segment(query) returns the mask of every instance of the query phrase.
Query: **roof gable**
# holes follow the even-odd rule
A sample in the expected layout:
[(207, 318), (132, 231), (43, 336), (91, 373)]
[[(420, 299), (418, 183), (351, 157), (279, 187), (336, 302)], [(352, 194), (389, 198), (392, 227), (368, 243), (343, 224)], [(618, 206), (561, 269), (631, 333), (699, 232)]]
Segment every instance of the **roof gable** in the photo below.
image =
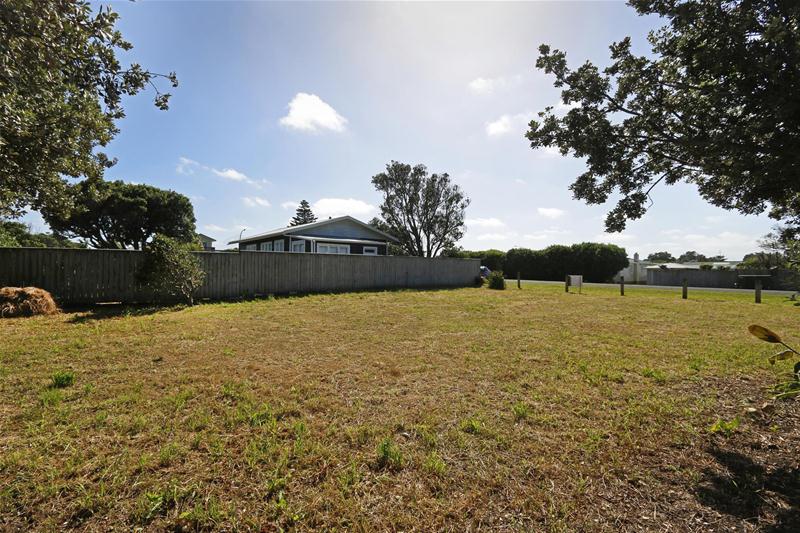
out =
[(295, 235), (358, 239), (366, 239), (397, 242), (396, 238), (350, 216), (341, 216), (311, 223), (281, 228), (247, 237), (240, 240), (231, 241), (229, 244), (254, 241), (281, 235)]

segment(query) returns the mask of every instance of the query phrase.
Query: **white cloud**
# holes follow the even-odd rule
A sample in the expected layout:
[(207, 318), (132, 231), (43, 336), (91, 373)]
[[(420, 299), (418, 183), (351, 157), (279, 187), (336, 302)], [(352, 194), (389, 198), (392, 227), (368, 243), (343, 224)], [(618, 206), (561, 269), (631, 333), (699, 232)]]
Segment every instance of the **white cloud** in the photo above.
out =
[(500, 228), (505, 227), (505, 223), (500, 220), (496, 218), (477, 218), (473, 219), (466, 219), (465, 222), (468, 227), (473, 228)]
[(566, 104), (560, 99), (554, 107), (556, 111), (566, 112), (572, 109), (576, 108), (581, 107), (580, 102), (573, 102), (569, 104)]
[(512, 133), (517, 133), (522, 134), (525, 130), (528, 124), (533, 117), (533, 113), (520, 113), (515, 115), (505, 114), (495, 120), (485, 124), (485, 130), (488, 137), (497, 137)]
[(358, 216), (366, 216), (376, 212), (376, 207), (363, 201), (351, 198), (323, 198), (312, 204), (312, 210), (314, 214), (321, 218), (341, 216), (345, 215)]
[(562, 236), (570, 234), (572, 232), (570, 230), (566, 230), (554, 228), (539, 231), (535, 233), (525, 234), (522, 236), (523, 240), (530, 241), (541, 241), (549, 239), (553, 239), (558, 236)]
[(513, 181), (517, 184), (522, 185), (527, 185), (527, 182), (524, 180), (520, 178), (517, 178)]
[(296, 94), (289, 104), (289, 114), (279, 120), (281, 125), (293, 129), (310, 132), (317, 132), (321, 130), (329, 130), (342, 133), (346, 128), (347, 120), (332, 107), (316, 95), (301, 92)]
[(245, 206), (250, 207), (270, 207), (271, 205), (269, 201), (263, 198), (256, 196), (250, 197), (242, 197), (242, 200)]
[(181, 156), (179, 159), (178, 165), (176, 167), (176, 172), (179, 174), (190, 175), (194, 173), (194, 169), (201, 166), (198, 162), (188, 158)]
[(232, 168), (227, 168), (219, 169), (206, 165), (202, 164), (197, 161), (181, 156), (175, 170), (178, 174), (189, 175), (194, 174), (196, 170), (201, 170), (212, 173), (217, 176), (228, 180), (246, 183), (260, 189), (265, 184), (269, 184), (269, 180), (263, 179), (258, 180), (250, 177), (242, 172)]
[(501, 76), (493, 78), (485, 78), (481, 77), (474, 79), (468, 83), (467, 87), (473, 94), (480, 95), (489, 95), (500, 89), (511, 87), (518, 84), (523, 80), (521, 74), (509, 77)]
[(561, 209), (555, 208), (537, 207), (537, 213), (541, 216), (551, 219), (557, 219), (561, 217), (567, 213)]
[(556, 146), (546, 146), (548, 147), (538, 148), (535, 151), (535, 153), (542, 157), (546, 158), (557, 157), (561, 156), (560, 149)]
[(298, 202), (291, 201), (288, 201), (281, 203), (281, 207), (285, 210), (294, 210), (299, 206)]
[(229, 168), (220, 170), (212, 168), (211, 171), (216, 175), (220, 177), (234, 181), (247, 182), (253, 182), (248, 176), (241, 172), (236, 170), (237, 169)]

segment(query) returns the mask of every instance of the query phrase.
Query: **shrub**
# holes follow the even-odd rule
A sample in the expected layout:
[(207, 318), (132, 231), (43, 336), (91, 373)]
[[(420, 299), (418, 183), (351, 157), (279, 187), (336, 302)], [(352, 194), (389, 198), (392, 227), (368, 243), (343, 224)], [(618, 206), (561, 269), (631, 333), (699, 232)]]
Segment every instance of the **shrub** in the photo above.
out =
[(491, 270), (504, 270), (505, 261), (506, 257), (506, 253), (500, 250), (492, 249), (481, 251), (475, 251), (463, 250), (459, 248), (451, 248), (442, 252), (442, 257), (465, 258), (479, 259), (482, 266), (485, 266)]
[(184, 298), (191, 306), (194, 302), (194, 295), (205, 279), (205, 274), (197, 258), (190, 253), (188, 245), (182, 244), (171, 238), (161, 235), (157, 235), (145, 250), (145, 259), (137, 274), (139, 282), (154, 290), (156, 294)]
[(506, 286), (504, 277), (502, 271), (492, 271), (489, 275), (487, 279), (488, 283), (488, 288), (498, 290), (505, 290)]
[(700, 270), (712, 270), (714, 267), (714, 265), (712, 264), (705, 263), (699, 265)]

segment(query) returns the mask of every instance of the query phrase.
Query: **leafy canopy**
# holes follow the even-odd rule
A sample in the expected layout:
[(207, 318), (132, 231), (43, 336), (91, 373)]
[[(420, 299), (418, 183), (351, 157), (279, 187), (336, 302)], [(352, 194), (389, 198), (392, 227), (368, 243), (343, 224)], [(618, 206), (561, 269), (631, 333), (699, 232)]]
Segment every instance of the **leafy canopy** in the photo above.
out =
[(664, 251), (660, 252), (656, 252), (652, 253), (647, 256), (647, 261), (654, 262), (675, 262), (676, 259), (671, 253)]
[(195, 219), (192, 205), (188, 198), (176, 192), (142, 184), (131, 184), (120, 181), (109, 182), (101, 180), (97, 182), (86, 180), (67, 187), (66, 192), (74, 208), (66, 213), (59, 209), (51, 210), (46, 206), (42, 211), (45, 220), (55, 232), (84, 239), (94, 248), (126, 248), (143, 249), (157, 233), (187, 243), (195, 241)]
[(445, 248), (451, 248), (463, 236), (465, 211), (470, 202), (458, 185), (452, 183), (448, 174), (429, 174), (425, 165), (412, 166), (392, 160), (386, 167), (386, 171), (372, 177), (372, 183), (383, 196), (383, 202), (380, 207), (382, 219), (391, 234), (397, 237), (408, 254), (414, 256), (434, 257)]
[(289, 226), (296, 226), (316, 222), (317, 218), (311, 209), (309, 202), (302, 199), (296, 210), (296, 215), (290, 220)]
[(771, 217), (800, 223), (800, 100), (796, 97), (800, 81), (800, 2), (765, 0), (632, 0), (628, 2), (641, 14), (657, 14), (667, 19), (667, 26), (649, 34), (652, 56), (634, 55), (629, 37), (610, 46), (611, 64), (602, 70), (589, 61), (574, 69), (568, 67), (565, 53), (542, 44), (536, 66), (554, 77), (564, 103), (579, 105), (560, 117), (549, 106), (531, 123), (527, 136), (532, 148), (557, 146), (561, 152), (586, 159), (587, 170), (570, 185), (575, 197), (593, 205), (607, 202), (613, 194), (622, 196), (606, 218), (607, 231), (623, 231), (628, 220), (641, 218), (651, 203), (650, 193), (657, 184), (690, 183), (696, 185), (701, 196), (712, 204), (747, 214), (761, 213), (769, 208)]
[(61, 235), (54, 233), (33, 233), (29, 225), (14, 221), (0, 220), (0, 247), (22, 247), (53, 248), (85, 248), (86, 244), (74, 242)]
[(153, 79), (163, 77), (175, 88), (178, 80), (173, 72), (163, 75), (149, 72), (137, 63), (122, 67), (116, 56), (117, 51), (129, 51), (132, 47), (115, 28), (118, 15), (105, 6), (93, 11), (89, 3), (82, 0), (3, 0), (0, 4), (0, 151), (0, 216), (18, 216), (29, 206), (37, 209), (46, 206), (51, 210), (68, 208), (65, 177), (99, 179), (114, 162), (97, 149), (106, 145), (118, 132), (115, 122), (125, 116), (121, 97), (136, 94), (149, 85), (156, 89), (155, 104), (159, 109), (167, 109), (170, 95), (158, 91)]

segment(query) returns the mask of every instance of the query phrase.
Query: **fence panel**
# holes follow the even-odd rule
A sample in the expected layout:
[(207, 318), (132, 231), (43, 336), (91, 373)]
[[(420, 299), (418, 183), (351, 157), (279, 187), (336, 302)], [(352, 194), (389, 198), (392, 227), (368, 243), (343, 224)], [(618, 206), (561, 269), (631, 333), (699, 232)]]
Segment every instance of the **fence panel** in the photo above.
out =
[[(443, 258), (431, 259), (412, 257), (337, 255), (258, 251), (254, 252), (194, 252), (206, 273), (206, 278), (197, 295), (198, 299), (234, 299), (256, 295), (337, 291), (470, 286), (479, 274), (479, 259)], [(0, 248), (0, 286), (36, 286), (50, 291), (62, 305), (104, 302), (143, 302), (152, 300), (153, 296), (136, 282), (136, 272), (144, 257), (141, 251), (43, 248)]]

